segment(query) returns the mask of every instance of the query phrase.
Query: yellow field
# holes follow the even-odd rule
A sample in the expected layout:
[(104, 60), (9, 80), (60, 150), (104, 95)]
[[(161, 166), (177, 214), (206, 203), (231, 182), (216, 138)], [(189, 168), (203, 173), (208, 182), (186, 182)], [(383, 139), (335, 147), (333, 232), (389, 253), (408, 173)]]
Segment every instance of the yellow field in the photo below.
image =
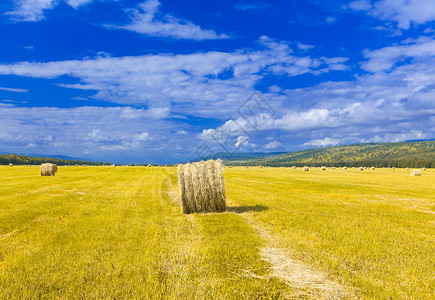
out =
[(431, 169), (422, 172), (422, 177), (411, 177), (405, 169), (378, 169), (374, 170), (340, 169), (322, 171), (318, 168), (306, 172), (285, 168), (225, 168), (228, 213), (183, 215), (176, 199), (177, 181), (175, 168), (141, 167), (60, 167), (56, 177), (39, 177), (39, 167), (1, 166), (0, 171), (0, 299), (47, 298), (80, 299), (88, 298), (203, 299), (357, 298), (366, 299), (435, 299), (435, 171)]

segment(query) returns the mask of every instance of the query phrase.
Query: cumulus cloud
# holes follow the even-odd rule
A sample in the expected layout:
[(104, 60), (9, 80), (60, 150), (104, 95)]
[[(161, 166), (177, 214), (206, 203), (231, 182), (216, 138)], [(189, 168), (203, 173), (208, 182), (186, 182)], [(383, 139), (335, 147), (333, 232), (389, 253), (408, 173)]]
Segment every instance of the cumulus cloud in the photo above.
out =
[[(15, 6), (13, 11), (6, 12), (6, 14), (11, 16), (14, 20), (19, 21), (39, 21), (44, 19), (44, 11), (53, 9), (61, 1), (53, 0), (14, 0)], [(92, 2), (94, 0), (65, 0), (66, 3), (74, 8), (77, 8), (85, 4)]]
[(365, 57), (369, 60), (365, 63), (363, 63), (362, 68), (371, 72), (384, 71), (382, 70), (388, 71), (396, 64), (411, 58), (420, 62), (431, 58), (435, 56), (435, 39), (428, 37), (421, 37), (417, 39), (405, 40), (401, 44), (370, 51), (365, 51)]
[(435, 20), (435, 2), (432, 0), (383, 0), (377, 1), (372, 4), (369, 0), (359, 0), (351, 2), (348, 6), (350, 9), (364, 11), (373, 16), (380, 19), (397, 22), (397, 26), (402, 29), (409, 29), (412, 24), (419, 25)]
[[(393, 58), (385, 67), (373, 69), (374, 73), (357, 77), (355, 81), (341, 82), (326, 82), (307, 88), (276, 91), (272, 88), (268, 94), (263, 94), (263, 98), (276, 103), (291, 103), (276, 109), (277, 113), (273, 116), (265, 114), (251, 117), (261, 121), (254, 127), (248, 118), (240, 117), (234, 120), (229, 120), (223, 126), (239, 128), (232, 133), (237, 136), (242, 132), (247, 132), (255, 138), (264, 135), (271, 131), (279, 131), (283, 136), (282, 140), (289, 140), (291, 144), (298, 143), (303, 146), (320, 146), (376, 140), (377, 141), (401, 141), (412, 138), (425, 138), (433, 136), (435, 130), (432, 125), (435, 120), (435, 79), (431, 74), (435, 73), (435, 57), (426, 54), (425, 46), (419, 49), (399, 50), (405, 55), (415, 55), (415, 59), (410, 63), (395, 64), (400, 57)], [(372, 60), (378, 59), (377, 53), (382, 53), (390, 48), (374, 50), (365, 54)], [(222, 129), (218, 128), (205, 130), (209, 136)], [(412, 48), (416, 41), (407, 41)], [(423, 128), (421, 134), (415, 131), (416, 128)], [(419, 54), (424, 59), (418, 59)], [(427, 42), (420, 40), (422, 44)]]
[(242, 146), (247, 144), (249, 139), (249, 137), (245, 136), (239, 136), (237, 139), (236, 143), (235, 144), (236, 147), (239, 148)]
[(336, 139), (332, 139), (327, 137), (323, 139), (319, 139), (311, 140), (303, 144), (303, 146), (311, 146), (318, 147), (322, 146), (323, 147), (327, 146), (331, 146), (339, 144), (340, 141)]
[(273, 141), (272, 141), (268, 143), (264, 146), (265, 149), (270, 150), (275, 149), (281, 146), (283, 144), (280, 142), (275, 140)]
[(302, 56), (292, 54), (294, 50), (288, 45), (263, 36), (260, 41), (263, 48), (255, 51), (242, 49), (231, 52), (210, 52), (186, 54), (170, 54), (121, 57), (99, 57), (91, 59), (47, 62), (43, 63), (33, 62), (24, 62), (0, 65), (0, 74), (39, 78), (53, 79), (65, 75), (79, 79), (80, 83), (56, 84), (66, 88), (97, 91), (93, 98), (121, 104), (146, 105), (150, 107), (165, 107), (174, 106), (174, 111), (204, 116), (216, 116), (216, 112), (223, 112), (222, 117), (226, 118), (237, 107), (254, 91), (254, 87), (264, 76), (272, 74), (279, 75), (294, 76), (306, 73), (318, 74), (346, 68), (346, 58), (312, 58), (306, 54)]
[(177, 38), (178, 39), (206, 40), (213, 39), (221, 39), (228, 38), (228, 36), (224, 34), (218, 34), (212, 30), (203, 29), (199, 26), (194, 24), (188, 20), (184, 20), (168, 14), (163, 14), (159, 12), (160, 2), (157, 0), (148, 0), (138, 5), (138, 9), (130, 9), (127, 12), (131, 19), (131, 24), (117, 27), (123, 29), (124, 29), (152, 36)]
[[(58, 154), (63, 152), (65, 155), (99, 157), (103, 153), (118, 151), (132, 151), (132, 156), (136, 152), (152, 149), (159, 149), (168, 142), (164, 133), (175, 131), (176, 127), (172, 122), (164, 119), (158, 119), (153, 113), (153, 109), (147, 110), (128, 107), (82, 107), (72, 108), (0, 106), (0, 128), (2, 128), (0, 136), (0, 151), (8, 151), (15, 150), (19, 153), (26, 153), (29, 147), (37, 147), (41, 152)], [(150, 140), (158, 141), (158, 145), (150, 144)], [(126, 111), (132, 115), (127, 118), (125, 116)]]

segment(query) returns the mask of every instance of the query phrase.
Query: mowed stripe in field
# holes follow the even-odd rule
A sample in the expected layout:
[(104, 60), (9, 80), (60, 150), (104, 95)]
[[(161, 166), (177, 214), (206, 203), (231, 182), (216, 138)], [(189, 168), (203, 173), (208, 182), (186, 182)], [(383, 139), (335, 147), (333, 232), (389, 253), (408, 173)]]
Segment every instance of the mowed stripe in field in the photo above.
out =
[(233, 206), (249, 205), (252, 209), (248, 215), (254, 224), (265, 229), (274, 237), (279, 248), (288, 250), (292, 257), (328, 274), (329, 278), (353, 289), (358, 297), (369, 299), (394, 298), (433, 299), (435, 295), (435, 261), (433, 255), (435, 247), (434, 215), (418, 210), (435, 211), (435, 204), (433, 179), (433, 170), (428, 170), (420, 177), (403, 176), (405, 170), (381, 170), (356, 177), (354, 173), (338, 174), (332, 170), (325, 171), (313, 170), (304, 173), (300, 170), (273, 168), (264, 169), (256, 168), (230, 168), (225, 173), (228, 199)]
[[(18, 176), (5, 187), (9, 192), (0, 196), (0, 298), (16, 299), (21, 298), (132, 298), (162, 299), (197, 298), (227, 298), (231, 299), (252, 298), (279, 298), (293, 291), (277, 279), (263, 279), (246, 276), (246, 270), (262, 275), (269, 265), (260, 258), (261, 244), (255, 231), (238, 216), (231, 213), (187, 216), (181, 213), (180, 208), (168, 194), (170, 187), (175, 188), (176, 181), (172, 180), (174, 169), (127, 167), (61, 168), (55, 177), (32, 177), (35, 170), (21, 168), (22, 178)], [(8, 177), (8, 170), (1, 169), (0, 176)], [(30, 184), (26, 192), (26, 183)]]

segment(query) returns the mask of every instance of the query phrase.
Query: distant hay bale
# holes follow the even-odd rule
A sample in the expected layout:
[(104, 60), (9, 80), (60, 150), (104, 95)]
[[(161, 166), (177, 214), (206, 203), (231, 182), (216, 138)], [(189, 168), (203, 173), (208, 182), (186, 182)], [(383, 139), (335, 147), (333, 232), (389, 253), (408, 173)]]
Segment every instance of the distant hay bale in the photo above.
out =
[(375, 170), (375, 167), (371, 167), (371, 170)]
[(415, 169), (413, 170), (412, 170), (410, 175), (413, 176), (421, 176), (421, 170), (419, 169)]
[(326, 166), (321, 166), (321, 170), (324, 171), (326, 171)]
[(365, 169), (363, 167), (359, 167), (359, 170), (362, 171)]
[(43, 176), (55, 176), (55, 174), (57, 171), (57, 166), (56, 164), (46, 163), (42, 163), (40, 167), (40, 175)]
[(292, 166), (292, 169), (296, 169), (296, 166)]
[(348, 168), (346, 166), (342, 168), (345, 170)]
[(308, 166), (304, 166), (303, 169), (304, 172), (309, 171), (310, 168)]
[(423, 167), (422, 170), (425, 171), (426, 169), (427, 168)]
[(198, 212), (222, 212), (226, 210), (225, 186), (223, 172), (223, 167), (220, 160), (210, 160), (205, 162), (194, 163), (181, 165), (178, 166), (178, 182), (180, 199), (183, 211), (185, 214)]
[(407, 170), (409, 170), (408, 166), (406, 169)]
[(116, 165), (114, 164), (112, 164), (111, 167), (116, 167)]
[(12, 167), (14, 165), (11, 163), (9, 163), (9, 166)]

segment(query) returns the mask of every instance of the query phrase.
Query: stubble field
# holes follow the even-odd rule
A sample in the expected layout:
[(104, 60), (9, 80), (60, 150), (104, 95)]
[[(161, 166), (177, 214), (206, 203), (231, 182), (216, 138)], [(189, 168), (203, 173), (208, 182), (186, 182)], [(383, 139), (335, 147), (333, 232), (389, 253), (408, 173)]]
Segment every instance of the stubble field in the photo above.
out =
[(435, 171), (431, 169), (422, 172), (422, 177), (411, 177), (406, 169), (347, 170), (339, 169), (322, 171), (318, 168), (303, 173), (301, 168), (225, 168), (225, 175), (228, 212), (216, 214), (182, 214), (177, 199), (177, 185), (176, 168), (152, 167), (60, 167), (55, 177), (40, 177), (38, 166), (0, 166), (0, 299), (42, 298), (81, 299), (95, 298), (190, 299), (271, 299), (292, 298), (433, 299), (435, 294)]

